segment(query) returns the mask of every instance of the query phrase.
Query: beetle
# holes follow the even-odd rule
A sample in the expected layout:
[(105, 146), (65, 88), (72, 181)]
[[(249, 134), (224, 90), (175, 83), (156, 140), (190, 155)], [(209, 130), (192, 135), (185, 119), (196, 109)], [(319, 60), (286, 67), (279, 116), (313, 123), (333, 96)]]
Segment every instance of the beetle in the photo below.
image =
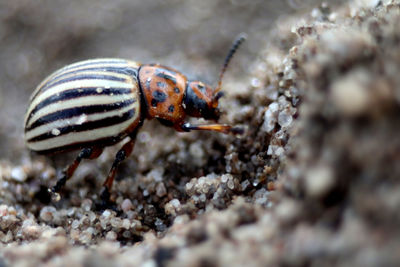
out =
[(72, 163), (63, 170), (61, 176), (54, 187), (48, 190), (56, 201), (60, 199), (59, 192), (76, 170), (82, 159), (95, 159), (101, 154), (104, 147), (114, 145), (129, 136), (129, 141), (125, 143), (117, 153), (100, 195), (103, 202), (109, 201), (111, 189), (117, 169), (121, 162), (132, 153), (136, 136), (145, 119), (157, 119), (163, 124), (173, 128), (179, 132), (188, 132), (194, 130), (206, 130), (224, 133), (241, 134), (243, 129), (224, 124), (193, 125), (185, 121), (186, 116), (201, 118), (218, 122), (220, 115), (218, 107), (218, 101), (223, 95), (221, 89), (222, 79), (230, 61), (240, 45), (245, 39), (245, 35), (241, 34), (234, 42), (223, 64), (216, 89), (200, 81), (192, 81), (175, 69), (157, 64), (141, 64), (137, 62), (123, 59), (111, 58), (104, 58), (87, 60), (68, 65), (53, 73), (37, 86), (36, 90), (32, 93), (24, 122), (24, 134), (26, 146), (32, 151), (43, 154), (71, 151), (80, 149), (79, 154)]

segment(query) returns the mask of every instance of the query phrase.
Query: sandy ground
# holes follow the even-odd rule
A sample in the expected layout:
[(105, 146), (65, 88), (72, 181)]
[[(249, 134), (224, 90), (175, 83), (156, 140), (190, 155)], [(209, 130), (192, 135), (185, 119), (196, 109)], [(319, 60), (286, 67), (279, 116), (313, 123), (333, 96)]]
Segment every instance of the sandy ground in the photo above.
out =
[[(398, 208), (400, 203), (400, 75), (400, 1), (357, 0), (353, 2), (321, 4), (317, 1), (73, 1), (18, 1), (0, 2), (0, 120), (0, 266), (244, 266), (398, 266), (400, 245)], [(24, 147), (22, 123), (30, 92), (47, 74), (68, 63), (94, 57), (119, 57), (146, 62), (160, 62), (181, 70), (189, 77), (215, 84), (220, 66), (232, 40), (240, 32), (247, 32), (248, 39), (234, 59), (224, 81), (225, 98), (221, 100), (222, 122), (243, 126), (247, 130), (243, 136), (202, 133), (178, 134), (154, 121), (146, 122), (139, 134), (133, 155), (122, 164), (111, 197), (119, 210), (96, 211), (101, 185), (119, 146), (108, 148), (98, 160), (84, 162), (62, 192), (60, 202), (49, 201), (44, 193), (57, 179), (58, 173), (77, 153), (48, 158), (31, 153)]]

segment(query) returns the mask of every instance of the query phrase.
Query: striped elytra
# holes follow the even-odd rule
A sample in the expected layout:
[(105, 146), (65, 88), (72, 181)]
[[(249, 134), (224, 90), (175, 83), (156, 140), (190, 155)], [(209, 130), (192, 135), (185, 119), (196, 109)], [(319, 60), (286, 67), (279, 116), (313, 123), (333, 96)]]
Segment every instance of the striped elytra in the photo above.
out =
[(95, 59), (81, 62), (67, 66), (53, 73), (39, 85), (32, 95), (25, 119), (25, 140), (28, 147), (34, 151), (44, 153), (69, 150), (85, 147), (101, 142), (105, 144), (112, 144), (124, 138), (129, 130), (133, 130), (140, 120), (140, 91), (137, 79), (138, 66), (136, 62), (118, 59)]
[(227, 56), (220, 74), (217, 88), (214, 90), (209, 86), (199, 81), (190, 81), (183, 74), (172, 68), (156, 64), (140, 64), (136, 62), (122, 59), (109, 58), (88, 60), (69, 65), (55, 72), (46, 78), (36, 89), (32, 94), (25, 118), (25, 143), (30, 150), (40, 153), (48, 153), (68, 151), (82, 149), (77, 157), (63, 172), (56, 185), (49, 191), (59, 200), (58, 193), (75, 171), (82, 159), (94, 159), (100, 155), (104, 147), (115, 144), (126, 138), (127, 142), (123, 145), (116, 155), (110, 171), (104, 183), (101, 198), (103, 202), (102, 208), (107, 207), (110, 195), (110, 190), (119, 164), (132, 153), (137, 133), (144, 120), (156, 118), (163, 124), (181, 132), (187, 132), (195, 130), (205, 130), (226, 133), (241, 133), (242, 129), (219, 123), (200, 125), (193, 125), (185, 121), (186, 116), (199, 117), (217, 122), (220, 115), (218, 107), (218, 101), (223, 94), (220, 90), (223, 75), (234, 53), (245, 38), (241, 35), (234, 43)]

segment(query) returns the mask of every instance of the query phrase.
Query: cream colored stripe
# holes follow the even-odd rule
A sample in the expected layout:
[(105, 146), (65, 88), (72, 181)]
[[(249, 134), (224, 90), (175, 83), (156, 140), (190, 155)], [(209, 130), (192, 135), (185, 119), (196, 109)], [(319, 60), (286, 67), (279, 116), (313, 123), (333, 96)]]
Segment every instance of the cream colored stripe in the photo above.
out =
[[(59, 70), (61, 71), (73, 68), (78, 68), (88, 63), (96, 63), (102, 65), (110, 66), (113, 64), (119, 66), (121, 66), (121, 64), (126, 64), (128, 61), (124, 59), (116, 58), (95, 58), (97, 59), (93, 59), (85, 60), (70, 64)], [(95, 64), (91, 65), (89, 66), (94, 66)]]
[[(80, 62), (67, 66), (60, 70), (55, 73), (54, 74), (54, 75), (58, 75), (65, 71), (65, 72), (76, 71), (81, 69), (92, 68), (105, 68), (109, 67), (120, 68), (122, 69), (126, 67), (135, 68), (139, 68), (139, 64), (137, 62), (124, 60), (125, 61), (117, 62), (103, 62), (100, 60), (87, 60), (89, 61)], [(86, 65), (84, 64), (96, 62), (94, 61), (99, 61), (98, 63), (94, 64), (92, 64)], [(112, 60), (114, 59), (110, 59), (108, 60)]]

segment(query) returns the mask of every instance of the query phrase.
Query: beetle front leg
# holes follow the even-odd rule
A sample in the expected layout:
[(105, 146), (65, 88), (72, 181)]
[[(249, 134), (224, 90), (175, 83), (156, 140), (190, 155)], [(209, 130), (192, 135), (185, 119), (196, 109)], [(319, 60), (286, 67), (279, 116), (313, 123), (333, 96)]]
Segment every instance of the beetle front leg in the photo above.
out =
[(244, 129), (239, 127), (233, 127), (229, 125), (225, 124), (217, 124), (197, 125), (193, 125), (187, 122), (177, 127), (180, 127), (181, 131), (188, 132), (194, 130), (203, 130), (219, 132), (227, 134), (229, 133), (238, 134), (242, 134), (244, 133)]
[(135, 134), (128, 142), (123, 145), (121, 149), (117, 152), (115, 159), (108, 175), (104, 183), (103, 184), (103, 189), (100, 196), (102, 201), (101, 208), (105, 208), (109, 206), (108, 205), (110, 197), (110, 193), (116, 173), (117, 169), (121, 162), (127, 158), (132, 152), (134, 147), (135, 141)]
[(53, 193), (53, 197), (57, 202), (60, 198), (58, 193), (66, 183), (69, 178), (71, 178), (75, 171), (79, 165), (82, 159), (92, 159), (96, 158), (101, 154), (103, 149), (101, 148), (96, 147), (92, 148), (85, 148), (81, 150), (81, 151), (73, 162), (72, 164), (71, 164), (62, 171), (62, 175), (60, 179), (59, 179), (54, 187), (48, 190), (52, 195)]

